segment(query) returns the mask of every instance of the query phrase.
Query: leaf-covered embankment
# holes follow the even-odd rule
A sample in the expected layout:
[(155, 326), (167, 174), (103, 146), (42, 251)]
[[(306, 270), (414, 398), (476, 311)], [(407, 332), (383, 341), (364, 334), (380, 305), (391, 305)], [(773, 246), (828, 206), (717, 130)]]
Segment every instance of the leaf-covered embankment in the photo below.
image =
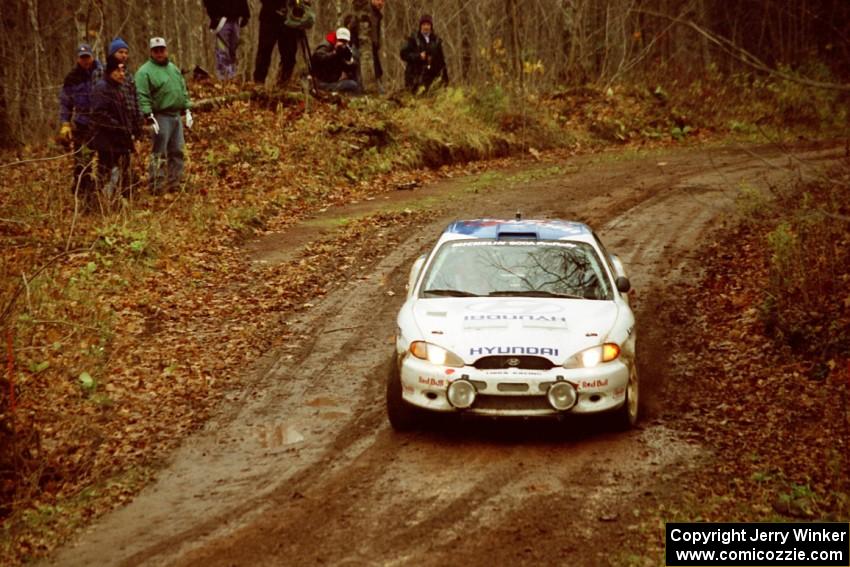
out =
[(616, 559), (621, 563), (661, 557), (664, 551), (664, 521), (782, 521), (805, 520), (846, 521), (850, 514), (850, 257), (850, 169), (847, 165), (826, 171), (807, 171), (806, 180), (772, 188), (771, 195), (744, 190), (739, 202), (742, 221), (717, 232), (703, 257), (701, 282), (677, 285), (659, 315), (662, 323), (682, 330), (671, 335), (672, 365), (661, 420), (686, 433), (711, 452), (698, 465), (650, 493), (645, 500), (641, 528), (630, 533), (641, 535), (623, 541), (624, 552)]

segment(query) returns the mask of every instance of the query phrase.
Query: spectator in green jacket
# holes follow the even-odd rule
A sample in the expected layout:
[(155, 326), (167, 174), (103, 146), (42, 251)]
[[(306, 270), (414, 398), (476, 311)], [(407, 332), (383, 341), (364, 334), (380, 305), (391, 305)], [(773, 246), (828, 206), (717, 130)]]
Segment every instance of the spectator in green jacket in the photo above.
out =
[(141, 112), (145, 117), (153, 132), (153, 146), (151, 163), (149, 170), (151, 191), (156, 194), (169, 190), (177, 190), (182, 179), (184, 166), (183, 156), (184, 138), (181, 114), (185, 114), (186, 128), (192, 128), (193, 120), (190, 109), (191, 103), (185, 81), (179, 68), (169, 60), (166, 42), (162, 37), (155, 37), (150, 40), (150, 59), (142, 65), (136, 74), (136, 84)]

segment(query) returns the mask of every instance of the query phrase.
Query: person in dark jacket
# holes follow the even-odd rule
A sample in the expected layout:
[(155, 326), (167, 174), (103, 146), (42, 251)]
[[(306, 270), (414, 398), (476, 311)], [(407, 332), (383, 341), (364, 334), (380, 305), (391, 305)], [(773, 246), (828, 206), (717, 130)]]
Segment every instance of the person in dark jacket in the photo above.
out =
[(122, 84), (122, 89), (127, 107), (128, 114), (133, 124), (133, 135), (135, 139), (140, 139), (142, 132), (142, 127), (144, 119), (139, 106), (137, 90), (134, 76), (129, 67), (129, 46), (122, 38), (116, 37), (109, 45), (107, 53), (107, 60), (111, 57), (115, 58), (118, 62), (124, 64), (124, 80)]
[(125, 79), (125, 65), (114, 57), (108, 57), (104, 78), (97, 83), (92, 94), (92, 120), (94, 136), (91, 145), (98, 152), (98, 180), (103, 191), (109, 198), (119, 190), (125, 195), (130, 188), (130, 156), (133, 149), (133, 137), (135, 121), (128, 108), (124, 87)]
[(294, 70), (299, 43), (304, 37), (304, 29), (313, 24), (305, 22), (301, 29), (286, 24), (298, 18), (298, 13), (302, 14), (311, 9), (309, 0), (262, 0), (262, 5), (259, 16), (259, 38), (253, 79), (255, 83), (263, 84), (266, 79), (271, 60), (272, 52), (277, 44), (280, 57), (280, 71), (277, 83), (283, 85), (289, 81)]
[(237, 50), (239, 41), (240, 29), (246, 26), (250, 18), (250, 12), (247, 0), (204, 0), (204, 5), (210, 19), (209, 28), (215, 35), (215, 45), (216, 75), (219, 80), (230, 80), (235, 78), (237, 70)]
[(343, 19), (343, 25), (351, 31), (351, 44), (361, 55), (361, 69), (358, 73), (363, 90), (383, 92), (382, 82), (383, 71), (380, 58), (381, 38), (381, 27), (383, 15), (384, 0), (352, 0), (352, 10)]
[(433, 31), (433, 21), (430, 15), (423, 15), (420, 19), (418, 31), (410, 36), (399, 54), (406, 64), (405, 73), (405, 86), (413, 92), (429, 89), (436, 79), (440, 79), (442, 86), (449, 82), (442, 41)]
[(356, 50), (350, 45), (351, 33), (347, 28), (342, 27), (333, 32), (328, 33), (325, 39), (316, 48), (311, 58), (313, 75), (319, 89), (332, 92), (339, 92), (358, 93), (362, 89), (358, 79), (359, 60)]
[(73, 183), (71, 189), (73, 193), (85, 195), (93, 189), (93, 180), (91, 168), (92, 154), (89, 146), (92, 136), (90, 120), (91, 108), (91, 93), (95, 83), (102, 77), (102, 67), (94, 57), (90, 45), (82, 44), (76, 49), (77, 63), (70, 73), (65, 77), (60, 96), (60, 119), (61, 125), (59, 136), (62, 141), (74, 149)]

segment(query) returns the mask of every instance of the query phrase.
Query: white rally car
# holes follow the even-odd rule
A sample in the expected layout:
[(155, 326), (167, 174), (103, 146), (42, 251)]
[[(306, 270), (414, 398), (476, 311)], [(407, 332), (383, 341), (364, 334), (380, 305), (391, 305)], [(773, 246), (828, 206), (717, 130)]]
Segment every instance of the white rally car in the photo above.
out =
[(387, 410), (391, 425), (399, 431), (415, 427), (426, 412), (454, 412), (490, 416), (544, 417), (607, 412), (621, 429), (632, 427), (638, 418), (638, 380), (635, 356), (635, 321), (628, 299), (630, 284), (619, 258), (608, 253), (594, 232), (583, 223), (552, 220), (545, 221), (482, 219), (453, 222), (444, 232), (431, 252), (417, 259), (410, 272), (407, 299), (397, 317), (396, 351), (387, 384)]

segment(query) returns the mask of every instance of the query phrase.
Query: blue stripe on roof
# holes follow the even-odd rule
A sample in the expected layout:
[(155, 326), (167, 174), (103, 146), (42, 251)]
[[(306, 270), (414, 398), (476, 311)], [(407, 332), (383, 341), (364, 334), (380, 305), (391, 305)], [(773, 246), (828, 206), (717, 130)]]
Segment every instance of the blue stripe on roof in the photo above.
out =
[(448, 226), (445, 232), (465, 235), (477, 238), (488, 239), (497, 239), (500, 233), (536, 233), (538, 239), (547, 240), (555, 240), (572, 236), (591, 234), (590, 228), (583, 223), (558, 220), (523, 220), (493, 219), (474, 219), (454, 222)]

